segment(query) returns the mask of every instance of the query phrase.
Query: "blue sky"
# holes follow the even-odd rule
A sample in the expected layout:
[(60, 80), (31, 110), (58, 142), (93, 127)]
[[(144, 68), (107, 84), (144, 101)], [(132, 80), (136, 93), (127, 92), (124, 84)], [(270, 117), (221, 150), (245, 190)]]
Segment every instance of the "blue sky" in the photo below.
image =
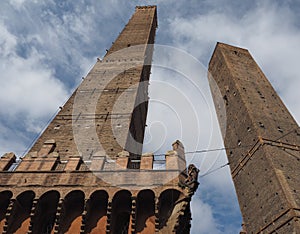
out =
[[(156, 38), (156, 43), (163, 46), (155, 48), (154, 64), (151, 77), (150, 94), (151, 101), (149, 111), (145, 150), (157, 153), (163, 153), (170, 148), (173, 141), (179, 139), (183, 142), (187, 151), (193, 151), (197, 149), (222, 148), (222, 141), (211, 100), (206, 75), (206, 68), (215, 45), (219, 41), (247, 48), (251, 53), (298, 122), (300, 121), (300, 111), (298, 101), (300, 97), (299, 63), (300, 59), (300, 25), (299, 21), (300, 7), (299, 1), (263, 1), (197, 0), (185, 1), (163, 0), (159, 1), (83, 0), (72, 1), (48, 0), (7, 0), (0, 3), (0, 132), (0, 153), (13, 151), (20, 155), (26, 150), (51, 117), (68, 97), (94, 64), (97, 57), (102, 57), (123, 28), (134, 11), (136, 5), (158, 4), (158, 19), (159, 25)], [(193, 199), (192, 206), (193, 216), (192, 233), (236, 233), (240, 230), (241, 218), (233, 185), (230, 177), (229, 168), (225, 167), (200, 179), (200, 186)], [(200, 167), (202, 176), (208, 171), (221, 166), (227, 162), (223, 151), (204, 154), (189, 155), (189, 160)], [(168, 46), (166, 51), (162, 52)]]

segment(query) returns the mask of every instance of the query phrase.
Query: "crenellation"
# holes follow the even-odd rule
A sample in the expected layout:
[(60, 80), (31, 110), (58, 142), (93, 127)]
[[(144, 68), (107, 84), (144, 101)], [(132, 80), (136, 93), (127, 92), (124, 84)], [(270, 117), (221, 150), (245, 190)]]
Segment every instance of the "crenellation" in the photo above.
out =
[[(63, 171), (69, 172), (83, 170), (81, 165), (86, 164), (84, 171), (111, 171), (119, 169), (127, 169), (128, 160), (130, 156), (129, 152), (125, 151), (122, 151), (117, 154), (116, 160), (108, 158), (110, 157), (103, 151), (101, 151), (94, 153), (90, 161), (83, 160), (81, 156), (77, 155), (71, 156), (65, 161), (60, 160), (60, 154), (56, 152), (52, 152), (47, 155), (43, 154), (40, 157), (37, 151), (29, 153), (22, 158), (21, 158), (18, 166), (15, 171), (19, 172), (56, 171), (61, 171), (59, 164), (64, 164)], [(181, 171), (186, 173), (186, 166), (184, 152), (184, 147), (180, 141), (176, 141), (173, 145), (173, 150), (167, 151), (165, 155), (164, 162), (166, 165), (166, 170), (174, 170)], [(155, 162), (154, 155), (153, 153), (146, 153), (142, 155), (140, 160), (141, 164), (141, 170), (155, 170), (153, 166)], [(13, 153), (9, 153), (4, 156), (0, 158), (0, 165), (2, 162), (7, 162), (8, 159), (14, 159), (15, 155)], [(158, 160), (162, 162), (162, 159)]]
[(154, 155), (151, 153), (146, 153), (141, 156), (140, 170), (152, 170), (153, 168)]
[(14, 153), (10, 152), (11, 153), (7, 153), (3, 155), (0, 159), (0, 171), (8, 171), (11, 166), (16, 162), (16, 155)]
[(65, 165), (64, 171), (68, 172), (69, 171), (74, 171), (78, 170), (80, 166), (83, 162), (82, 157), (80, 156), (71, 156), (73, 157), (69, 157), (68, 161), (67, 159), (66, 167)]
[[(135, 13), (106, 54), (103, 59), (98, 58), (95, 65), (74, 92), (26, 155), (20, 158), (17, 166), (17, 158), (12, 152), (0, 157), (0, 232), (7, 233), (148, 233), (188, 233), (190, 228), (190, 200), (198, 185), (195, 175), (195, 171), (187, 170), (183, 144), (178, 140), (160, 161), (165, 167), (155, 169), (155, 157), (153, 153), (142, 154), (142, 150), (148, 106), (148, 89), (157, 20), (156, 6), (137, 7)], [(181, 222), (185, 228), (179, 227)]]

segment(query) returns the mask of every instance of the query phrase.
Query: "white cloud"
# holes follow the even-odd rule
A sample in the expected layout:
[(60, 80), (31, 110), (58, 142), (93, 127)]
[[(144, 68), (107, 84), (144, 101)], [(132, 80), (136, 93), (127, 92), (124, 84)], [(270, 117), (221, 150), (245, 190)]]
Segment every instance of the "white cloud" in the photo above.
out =
[[(222, 148), (223, 145), (214, 108), (209, 89), (206, 69), (196, 58), (185, 52), (176, 48), (167, 46), (156, 45), (149, 88), (150, 102), (147, 120), (148, 124), (146, 135), (146, 143), (144, 146), (144, 151), (153, 151), (157, 154), (165, 153), (166, 151), (171, 149), (171, 144), (177, 139), (183, 142), (187, 152), (205, 149), (211, 149)], [(215, 152), (196, 154), (187, 154), (188, 161), (197, 165), (200, 169), (200, 175), (207, 175), (200, 179), (200, 186), (195, 196), (192, 206), (198, 208), (193, 215), (192, 227), (193, 225), (193, 233), (212, 233), (223, 233), (230, 228), (240, 228), (239, 210), (236, 206), (228, 217), (232, 217), (236, 214), (233, 227), (219, 225), (219, 221), (213, 217), (218, 216), (225, 210), (216, 208), (229, 203), (226, 207), (232, 210), (232, 203), (236, 203), (236, 197), (228, 166), (220, 170), (214, 171), (227, 163), (227, 160), (224, 151), (217, 151)], [(203, 193), (209, 192), (213, 191), (214, 196), (221, 196), (225, 201), (216, 201), (211, 198), (204, 202), (199, 197)], [(214, 212), (206, 212), (212, 206)], [(203, 212), (208, 215), (203, 217)]]
[[(286, 104), (299, 122), (300, 118), (300, 112), (298, 106), (300, 81), (298, 68), (299, 54), (300, 29), (296, 26), (295, 14), (287, 5), (282, 6), (270, 1), (251, 6), (242, 13), (238, 7), (234, 8), (229, 2), (224, 9), (218, 0), (209, 3), (211, 10), (189, 15), (184, 15), (177, 12), (168, 18), (169, 25), (164, 24), (169, 34), (168, 38), (173, 41), (174, 45), (189, 52), (200, 60), (207, 64), (216, 42), (219, 41), (248, 48)], [(197, 135), (200, 135), (198, 147), (201, 149), (222, 147), (219, 133), (215, 133), (210, 139), (211, 127), (217, 125), (215, 119), (205, 118), (206, 113), (210, 111), (206, 105), (199, 104), (199, 97), (193, 94), (192, 89), (185, 90), (186, 85), (182, 80), (178, 81), (173, 74), (166, 79), (166, 74), (156, 72), (154, 68), (153, 76), (176, 85), (178, 91), (161, 94), (159, 90), (152, 87), (155, 91), (151, 92), (152, 97), (159, 98), (170, 95), (173, 99), (172, 105), (179, 109), (186, 110), (184, 115), (192, 115), (184, 104), (176, 101), (179, 91), (195, 99), (192, 105), (197, 106), (197, 116), (201, 116), (201, 122), (198, 126), (207, 126), (203, 128), (196, 128), (189, 132), (191, 136), (186, 136), (182, 139), (187, 150), (193, 150), (195, 145), (191, 144)], [(204, 191), (211, 191), (231, 198), (232, 207), (236, 207), (235, 211), (237, 216), (239, 215), (235, 193), (228, 166), (207, 176), (201, 180), (204, 184), (200, 185), (197, 195)], [(227, 161), (224, 151), (219, 157), (217, 153), (210, 153), (206, 155), (195, 155), (193, 162), (201, 168), (201, 174), (225, 164)], [(214, 202), (212, 206), (215, 213), (210, 218), (208, 223), (214, 223), (216, 228), (223, 233), (229, 233), (230, 225), (224, 229), (217, 225), (218, 220), (213, 219), (214, 215), (220, 215), (226, 211), (217, 209), (221, 204)], [(166, 122), (171, 126), (179, 127), (177, 122), (170, 123), (171, 118), (167, 116), (163, 117), (156, 113), (161, 113), (160, 109), (153, 109), (149, 117), (149, 121), (159, 118), (162, 123)], [(168, 62), (173, 64), (172, 68), (187, 66), (188, 61), (180, 56), (170, 56)], [(191, 126), (196, 126), (196, 121), (182, 119), (181, 125), (187, 130)], [(196, 214), (192, 225), (198, 225), (203, 218), (202, 214)], [(210, 89), (206, 82), (197, 83), (203, 91)], [(169, 136), (176, 136), (172, 127), (167, 131)], [(171, 8), (176, 9), (182, 4), (178, 3)], [(198, 75), (198, 79), (208, 79), (204, 76)], [(159, 136), (159, 131), (152, 133), (156, 139), (155, 134)], [(211, 227), (210, 233), (215, 233), (215, 229)], [(239, 224), (234, 228), (236, 233), (239, 228)], [(174, 139), (166, 138), (168, 143)], [(210, 95), (206, 95), (207, 99), (210, 100)], [(206, 139), (210, 140), (208, 145)]]
[[(26, 146), (24, 143), (24, 138), (26, 138), (27, 137), (21, 134), (16, 134), (17, 131), (14, 129), (10, 128), (6, 126), (0, 122), (0, 133), (1, 131), (0, 140), (0, 155), (4, 154), (4, 153), (13, 151), (16, 154), (23, 154), (26, 147)], [(14, 141), (10, 140), (13, 139), (14, 139)], [(20, 151), (18, 150), (21, 149)]]
[(257, 4), (251, 11), (245, 12), (244, 16), (239, 18), (235, 15), (224, 11), (214, 11), (187, 18), (180, 17), (170, 22), (170, 32), (173, 36), (176, 45), (189, 51), (198, 58), (207, 58), (208, 53), (211, 53), (215, 43), (219, 41), (248, 48), (257, 61), (260, 65), (275, 88), (281, 95), (284, 101), (292, 112), (299, 123), (300, 119), (300, 114), (297, 102), (300, 97), (297, 90), (300, 85), (300, 79), (297, 78), (299, 73), (297, 64), (300, 58), (299, 51), (300, 30), (297, 24), (295, 13), (287, 6), (279, 6), (277, 3), (266, 2)]
[(211, 206), (207, 204), (202, 202), (198, 197), (198, 199), (194, 198), (191, 203), (192, 207), (191, 206), (192, 219), (196, 219), (194, 218), (197, 217), (197, 222), (193, 222), (192, 228), (191, 229), (191, 233), (212, 234), (212, 233), (217, 234), (221, 233), (218, 229), (217, 225), (214, 219), (213, 214), (212, 208)]
[(17, 42), (17, 41), (16, 37), (8, 32), (7, 28), (2, 24), (0, 24), (0, 44), (1, 56), (4, 57), (8, 57), (12, 54), (12, 50), (13, 52), (16, 46)]
[(10, 4), (11, 4), (18, 8), (22, 6), (22, 3), (23, 5), (26, 0), (9, 0)]
[[(216, 42), (219, 41), (248, 48), (286, 104), (289, 108), (296, 119), (300, 122), (300, 114), (298, 101), (300, 97), (298, 90), (300, 86), (299, 71), (297, 64), (300, 58), (300, 48), (298, 44), (300, 40), (300, 29), (296, 26), (295, 13), (288, 7), (279, 5), (270, 1), (255, 5), (251, 7), (241, 15), (235, 12), (235, 10), (240, 11), (230, 5), (222, 9), (221, 5), (219, 1), (214, 1), (210, 3), (213, 8), (210, 11), (188, 16), (176, 15), (175, 19), (170, 18), (169, 23), (169, 32), (174, 43), (177, 47), (182, 48), (189, 52), (207, 64)], [(235, 192), (230, 175), (229, 168), (227, 167), (211, 174), (202, 179), (203, 182), (196, 194), (207, 191), (213, 191), (234, 198)], [(217, 161), (216, 153), (209, 153), (202, 162), (200, 159), (196, 165), (201, 165), (202, 171), (209, 167), (217, 168), (227, 161), (224, 152)], [(225, 210), (219, 210), (221, 203), (209, 201), (216, 215), (224, 214)], [(191, 224), (196, 225), (201, 221), (202, 216), (198, 214)], [(219, 230), (223, 230), (222, 233), (231, 233), (217, 225), (214, 226)], [(207, 84), (202, 84), (201, 89), (209, 88)], [(214, 146), (221, 145), (220, 141), (216, 141)], [(210, 222), (216, 223), (218, 220), (210, 219)], [(236, 203), (236, 199), (232, 199), (232, 205)], [(212, 227), (210, 233), (215, 233)], [(204, 117), (201, 121), (208, 121)], [(203, 142), (202, 136), (199, 141)], [(206, 79), (204, 76), (200, 79)]]
[(0, 25), (1, 37), (1, 53), (0, 57), (1, 65), (0, 70), (1, 74), (0, 101), (2, 108), (0, 112), (3, 114), (12, 116), (23, 113), (29, 114), (30, 118), (38, 118), (42, 116), (46, 116), (58, 106), (66, 96), (66, 91), (62, 83), (53, 77), (53, 71), (42, 63), (44, 57), (33, 48), (26, 58), (20, 57), (17, 53), (17, 40), (15, 36), (8, 32), (6, 28), (2, 25)]
[(3, 109), (0, 111), (6, 114), (14, 115), (22, 113), (30, 113), (31, 118), (36, 118), (47, 115), (58, 107), (67, 96), (66, 90), (61, 82), (53, 77), (52, 71), (44, 67), (40, 60), (39, 56), (35, 51), (29, 58), (25, 59), (16, 56), (9, 58), (6, 57), (1, 59), (2, 65), (2, 71), (0, 93), (0, 102)]
[[(82, 1), (64, 1), (57, 3), (50, 1), (9, 0), (10, 5), (4, 1), (0, 3), (1, 20), (0, 25), (0, 106), (0, 152), (24, 149), (32, 139), (31, 132), (37, 132), (42, 124), (61, 103), (70, 91), (79, 81), (80, 77), (86, 75), (88, 70), (94, 62), (96, 56), (102, 56), (134, 11), (134, 4), (139, 2), (86, 0)], [(300, 122), (300, 110), (298, 106), (300, 81), (298, 68), (300, 32), (296, 14), (290, 6), (269, 1), (260, 2), (246, 1), (237, 2), (216, 0), (202, 1), (176, 1), (147, 1), (147, 5), (158, 3), (159, 23), (157, 42), (182, 48), (206, 65), (217, 41), (221, 41), (248, 48), (296, 118)], [(148, 126), (155, 122), (152, 131), (154, 141), (147, 146), (147, 151), (159, 150), (160, 154), (171, 148), (171, 143), (178, 138), (184, 142), (187, 151), (198, 149), (219, 148), (222, 143), (211, 100), (206, 75), (197, 73), (195, 67), (196, 63), (188, 63), (184, 56), (169, 56), (157, 63), (185, 72), (175, 75), (163, 69), (153, 69), (153, 80), (166, 82), (167, 86), (157, 87), (151, 91), (151, 98), (156, 100), (163, 99), (180, 115), (178, 119), (170, 109), (157, 104), (150, 107)], [(199, 198), (198, 194), (221, 194), (236, 206), (235, 194), (228, 166), (201, 179), (200, 187), (193, 200), (193, 233), (235, 233), (239, 226), (232, 220), (233, 227), (228, 223), (228, 230), (222, 223), (226, 218), (239, 217), (239, 212), (235, 209), (235, 216), (230, 213), (227, 205), (228, 217), (216, 218), (225, 211), (220, 208), (224, 202)], [(212, 153), (195, 155), (192, 162), (197, 164), (201, 169), (201, 174), (225, 164), (226, 160), (224, 152), (222, 154)], [(184, 76), (190, 77), (202, 91), (195, 90), (188, 82), (182, 80)], [(160, 126), (166, 126), (165, 133), (166, 139), (160, 138), (162, 130), (157, 127), (158, 120)], [(16, 119), (21, 126), (15, 126)], [(171, 82), (174, 86), (170, 87)]]
[[(0, 114), (1, 119), (0, 124), (4, 121), (7, 126), (2, 126), (0, 141), (0, 153), (14, 150), (18, 155), (22, 155), (27, 147), (26, 145), (31, 141), (25, 133), (36, 133), (40, 131), (42, 126), (43, 120), (53, 113), (58, 107), (67, 98), (67, 92), (64, 86), (59, 80), (54, 77), (52, 69), (44, 65), (43, 60), (43, 55), (39, 54), (34, 48), (31, 48), (26, 57), (22, 57), (17, 54), (18, 40), (17, 36), (10, 33), (4, 25), (0, 23), (0, 65), (0, 80), (1, 84), (0, 89), (0, 103), (1, 107)], [(9, 130), (8, 126), (15, 126), (15, 130)], [(16, 125), (23, 126), (22, 129), (17, 129)]]
[[(117, 33), (112, 28), (122, 28), (121, 24), (114, 24), (112, 19), (110, 27), (103, 26), (105, 17), (110, 17), (114, 6), (119, 3), (115, 1), (103, 3), (91, 1), (71, 2), (65, 2), (57, 3), (53, 1), (22, 1), (12, 0), (8, 2), (0, 2), (0, 11), (1, 15), (0, 22), (0, 80), (1, 84), (0, 89), (0, 122), (11, 128), (15, 126), (15, 136), (6, 132), (0, 140), (0, 145), (5, 145), (5, 150), (23, 151), (32, 141), (34, 134), (38, 133), (58, 107), (65, 101), (70, 92), (80, 81), (82, 76), (85, 76), (98, 56), (104, 53), (106, 46), (103, 46), (103, 38)], [(7, 141), (24, 141), (19, 144), (8, 144)], [(28, 135), (19, 139), (16, 135)], [(20, 145), (26, 145), (20, 149)], [(8, 145), (16, 147), (9, 148)], [(5, 152), (0, 150), (0, 154)], [(104, 43), (110, 44), (110, 41)]]

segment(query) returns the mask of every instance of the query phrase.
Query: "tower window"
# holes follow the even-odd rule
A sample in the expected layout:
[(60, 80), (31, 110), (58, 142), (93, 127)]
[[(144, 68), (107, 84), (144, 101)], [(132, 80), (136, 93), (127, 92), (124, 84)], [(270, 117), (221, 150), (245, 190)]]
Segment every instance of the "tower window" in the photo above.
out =
[(228, 99), (226, 95), (225, 94), (223, 98), (224, 100), (226, 105), (228, 105)]
[(53, 128), (56, 130), (60, 129), (60, 125), (57, 125)]
[(257, 91), (261, 98), (261, 99), (265, 99), (264, 95), (259, 91)]

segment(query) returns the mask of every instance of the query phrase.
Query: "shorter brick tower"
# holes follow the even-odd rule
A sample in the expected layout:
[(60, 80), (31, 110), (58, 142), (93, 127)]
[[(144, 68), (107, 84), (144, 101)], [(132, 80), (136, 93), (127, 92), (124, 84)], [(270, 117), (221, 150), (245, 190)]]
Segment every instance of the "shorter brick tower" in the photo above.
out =
[(233, 179), (237, 193), (243, 217), (245, 230), (249, 233), (300, 233), (300, 132), (299, 127), (263, 73), (247, 50), (220, 43), (218, 43), (212, 56), (209, 66), (211, 88), (222, 133), (224, 137), (224, 141)]
[[(148, 87), (157, 19), (155, 6), (136, 7), (135, 13), (103, 59), (99, 59), (82, 83), (36, 142), (27, 155), (18, 161), (13, 153), (4, 154), (0, 159), (0, 233), (7, 234), (17, 233), (50, 234), (76, 233), (89, 234), (110, 233), (114, 234), (133, 233), (189, 233), (191, 216), (190, 209), (190, 200), (198, 185), (197, 179), (198, 169), (191, 164), (187, 170), (183, 144), (177, 140), (162, 160), (157, 160), (153, 154), (142, 154), (142, 148), (148, 104)], [(156, 169), (157, 164), (161, 165), (160, 169)]]

